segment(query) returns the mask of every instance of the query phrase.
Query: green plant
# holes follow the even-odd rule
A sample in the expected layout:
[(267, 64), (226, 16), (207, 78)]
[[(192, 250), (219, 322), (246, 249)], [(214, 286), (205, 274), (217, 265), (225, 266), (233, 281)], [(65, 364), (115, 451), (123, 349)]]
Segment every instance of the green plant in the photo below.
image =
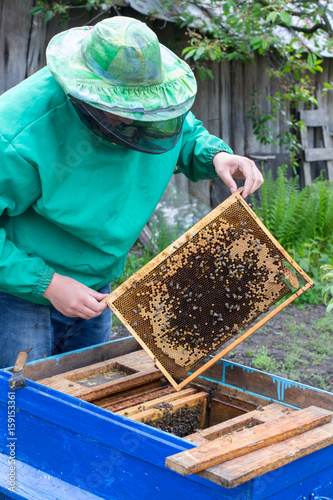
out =
[[(330, 4), (328, 0), (320, 2), (299, 0), (292, 2), (288, 0), (256, 0), (249, 2), (241, 0), (211, 0), (207, 3), (200, 0), (177, 2), (177, 9), (173, 7), (174, 2), (167, 0), (161, 0), (162, 10), (169, 12), (170, 19), (178, 23), (181, 28), (185, 28), (187, 46), (183, 50), (182, 54), (185, 59), (191, 59), (202, 81), (206, 76), (213, 79), (213, 74), (207, 63), (224, 61), (241, 61), (245, 64), (254, 62), (257, 54), (265, 56), (268, 64), (269, 75), (278, 85), (273, 84), (278, 90), (267, 97), (265, 109), (261, 109), (254, 93), (253, 102), (248, 116), (252, 120), (254, 132), (259, 142), (266, 144), (281, 144), (289, 154), (289, 162), (296, 171), (299, 152), (301, 148), (298, 132), (303, 125), (297, 118), (294, 111), (300, 102), (304, 103), (305, 108), (316, 103), (314, 86), (311, 80), (312, 75), (323, 71), (318, 35), (324, 40), (326, 51), (333, 48), (333, 34), (329, 19), (330, 11)], [(66, 22), (85, 10), (92, 13), (91, 25), (103, 15), (109, 15), (112, 9), (117, 14), (122, 10), (115, 0), (37, 0), (35, 6), (29, 11), (33, 15), (43, 15), (46, 22), (57, 16), (61, 22)], [(271, 125), (281, 118), (285, 123), (285, 131), (275, 136)], [(202, 9), (203, 15), (194, 17), (193, 12), (193, 4)], [(323, 82), (324, 93), (333, 90), (332, 82)], [(159, 18), (160, 12), (153, 9), (149, 14), (150, 19)], [(285, 30), (286, 34), (281, 34), (281, 28)], [(209, 14), (205, 15), (207, 7)]]
[(307, 292), (299, 297), (295, 302), (297, 305), (307, 303), (315, 305), (319, 305), (323, 303), (323, 284), (321, 280), (321, 272), (320, 270), (322, 265), (332, 262), (332, 252), (333, 248), (331, 247), (326, 248), (325, 252), (320, 252), (320, 242), (312, 240), (312, 241), (301, 244), (298, 248), (289, 250), (289, 252), (293, 258), (312, 279), (314, 282), (314, 288), (307, 290)]
[[(323, 71), (322, 60), (317, 39), (317, 33), (325, 37), (329, 47), (333, 44), (333, 33), (328, 21), (327, 13), (330, 8), (327, 2), (319, 4), (313, 1), (305, 2), (301, 1), (273, 0), (269, 2), (260, 0), (248, 2), (240, 0), (211, 0), (212, 12), (219, 12), (207, 22), (203, 19), (196, 24), (197, 30), (190, 29), (191, 15), (182, 14), (179, 18), (181, 26), (187, 25), (190, 43), (183, 51), (184, 59), (192, 59), (198, 70), (199, 75), (202, 79), (206, 77), (213, 78), (212, 70), (206, 65), (207, 61), (240, 60), (245, 63), (254, 62), (257, 54), (266, 56), (267, 70), (271, 79), (278, 90), (267, 96), (264, 105), (256, 92), (252, 93), (252, 106), (247, 114), (252, 123), (254, 133), (261, 144), (278, 144), (288, 152), (289, 162), (295, 174), (301, 149), (300, 130), (304, 127), (304, 123), (298, 119), (295, 112), (302, 102), (305, 108), (317, 104), (312, 75)], [(281, 120), (285, 121), (285, 128), (278, 134), (274, 133), (274, 124)], [(332, 83), (326, 81), (323, 85), (325, 93), (333, 89)], [(300, 32), (312, 44), (306, 43), (299, 36)], [(281, 26), (285, 29), (286, 38), (281, 32)]]
[(45, 21), (48, 22), (54, 17), (58, 15), (60, 20), (59, 24), (65, 23), (71, 19), (83, 10), (97, 14), (91, 21), (95, 21), (101, 16), (109, 11), (113, 8), (117, 12), (117, 0), (60, 0), (56, 1), (50, 0), (37, 0), (36, 4), (30, 11), (30, 15), (43, 15)]
[(321, 279), (321, 266), (333, 265), (333, 184), (320, 178), (315, 181), (310, 185), (300, 190), (297, 176), (288, 178), (286, 166), (278, 168), (277, 177), (273, 178), (271, 170), (264, 176), (265, 180), (260, 192), (260, 202), (253, 196), (251, 200), (254, 209), (258, 216), (262, 218), (266, 226), (297, 263), (308, 273), (315, 283), (315, 287), (300, 296), (297, 300), (298, 304), (304, 303), (321, 304), (322, 300), (323, 283)]
[(312, 247), (312, 253), (318, 251), (318, 256), (323, 253), (333, 245), (333, 234), (331, 229), (333, 225), (333, 184), (320, 178), (316, 179), (311, 185), (300, 190), (298, 177), (287, 177), (286, 165), (278, 168), (276, 180), (271, 170), (264, 176), (265, 182), (260, 191), (260, 202), (257, 202), (255, 197), (251, 198), (252, 205), (258, 216), (264, 219), (265, 225), (288, 251), (297, 249), (302, 245), (315, 242), (316, 250)]
[(321, 268), (321, 270), (325, 273), (321, 278), (322, 281), (327, 280), (328, 282), (322, 291), (323, 297), (325, 304), (327, 304), (327, 312), (330, 312), (333, 308), (333, 265), (326, 265)]
[(251, 366), (252, 366), (260, 370), (261, 370), (272, 373), (276, 373), (278, 370), (278, 362), (272, 356), (268, 354), (267, 349), (265, 346), (261, 346), (258, 350), (252, 362), (251, 360)]

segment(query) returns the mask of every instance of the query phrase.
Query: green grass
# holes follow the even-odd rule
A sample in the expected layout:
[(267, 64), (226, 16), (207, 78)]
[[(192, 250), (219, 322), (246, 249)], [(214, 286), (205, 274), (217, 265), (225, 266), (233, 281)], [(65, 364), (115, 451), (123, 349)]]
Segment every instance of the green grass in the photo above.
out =
[[(295, 320), (286, 320), (283, 324), (283, 333), (278, 336), (278, 344), (272, 346), (272, 354), (269, 347), (262, 345), (258, 347), (252, 347), (249, 351), (248, 344), (246, 354), (249, 356), (247, 364), (252, 367), (267, 372), (318, 387), (324, 390), (332, 391), (332, 382), (329, 373), (325, 372), (325, 367), (331, 367), (333, 362), (333, 319), (331, 314), (327, 313), (324, 317), (312, 321), (309, 325)], [(267, 325), (260, 330), (261, 334), (266, 335), (270, 332)], [(277, 352), (277, 347), (279, 354), (279, 360), (275, 358), (273, 352)], [(237, 350), (236, 355), (233, 360), (237, 361)]]
[(257, 351), (253, 360), (250, 364), (254, 367), (261, 370), (266, 372), (275, 373), (279, 369), (279, 365), (277, 361), (269, 354), (266, 347), (265, 346), (261, 346)]

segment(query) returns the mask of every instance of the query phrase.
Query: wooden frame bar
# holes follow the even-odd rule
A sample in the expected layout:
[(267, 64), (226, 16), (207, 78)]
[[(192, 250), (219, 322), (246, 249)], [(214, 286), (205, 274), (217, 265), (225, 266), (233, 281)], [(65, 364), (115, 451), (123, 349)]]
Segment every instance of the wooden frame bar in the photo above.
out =
[[(241, 195), (243, 188), (240, 189), (212, 211), (188, 231), (184, 234), (126, 281), (115, 290), (104, 300), (142, 347), (148, 354), (158, 368), (177, 391), (181, 390), (189, 383), (202, 374), (233, 349), (246, 339), (299, 296), (308, 289), (314, 286), (314, 282), (311, 279), (291, 257), (271, 234), (258, 217), (245, 201)], [(116, 300), (139, 280), (143, 278), (171, 255), (182, 245), (192, 238), (229, 207), (233, 205), (237, 200), (274, 245), (284, 258), (302, 278), (306, 283), (288, 298), (251, 327), (248, 330), (219, 353), (210, 359), (179, 383), (174, 378), (156, 357), (145, 341), (141, 338), (114, 304)]]

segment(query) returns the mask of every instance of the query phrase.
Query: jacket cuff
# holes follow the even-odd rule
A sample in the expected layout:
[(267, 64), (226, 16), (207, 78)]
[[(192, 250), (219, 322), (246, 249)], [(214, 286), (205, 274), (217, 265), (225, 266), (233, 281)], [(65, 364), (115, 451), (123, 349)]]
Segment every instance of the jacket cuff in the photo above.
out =
[(207, 153), (207, 157), (210, 162), (212, 162), (215, 155), (221, 152), (225, 152), (230, 154), (234, 154), (232, 149), (225, 143), (224, 143), (220, 145), (222, 146), (220, 147), (215, 147), (209, 148), (208, 152)]
[(216, 154), (221, 152), (225, 152), (230, 154), (234, 154), (232, 150), (227, 144), (222, 141), (220, 142), (222, 142), (221, 146), (209, 148), (206, 152), (206, 165), (211, 179), (218, 178), (218, 176), (216, 173), (215, 168), (213, 164), (213, 160)]
[(37, 283), (33, 291), (33, 296), (37, 297), (41, 297), (51, 282), (52, 279), (54, 274), (55, 274), (55, 270), (50, 267), (46, 266), (46, 267), (42, 269)]

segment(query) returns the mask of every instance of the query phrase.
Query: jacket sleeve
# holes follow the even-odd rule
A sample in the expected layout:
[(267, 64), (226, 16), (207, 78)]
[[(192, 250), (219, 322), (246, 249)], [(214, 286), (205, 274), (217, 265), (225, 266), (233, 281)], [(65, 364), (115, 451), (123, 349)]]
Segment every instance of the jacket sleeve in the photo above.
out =
[(0, 152), (1, 158), (0, 181), (0, 290), (4, 292), (24, 298), (32, 295), (40, 297), (46, 289), (52, 278), (54, 271), (38, 256), (30, 255), (13, 244), (5, 230), (7, 218), (13, 216), (24, 213), (35, 201), (41, 195), (41, 185), (38, 170), (32, 165), (21, 157), (10, 143), (0, 133)]
[(205, 129), (200, 121), (196, 119), (190, 111), (184, 123), (181, 149), (175, 173), (182, 173), (192, 181), (197, 181), (203, 179), (211, 179), (218, 178), (213, 165), (212, 161), (215, 155), (219, 152), (227, 152), (233, 155), (233, 152), (227, 144), (221, 139), (212, 135)]

